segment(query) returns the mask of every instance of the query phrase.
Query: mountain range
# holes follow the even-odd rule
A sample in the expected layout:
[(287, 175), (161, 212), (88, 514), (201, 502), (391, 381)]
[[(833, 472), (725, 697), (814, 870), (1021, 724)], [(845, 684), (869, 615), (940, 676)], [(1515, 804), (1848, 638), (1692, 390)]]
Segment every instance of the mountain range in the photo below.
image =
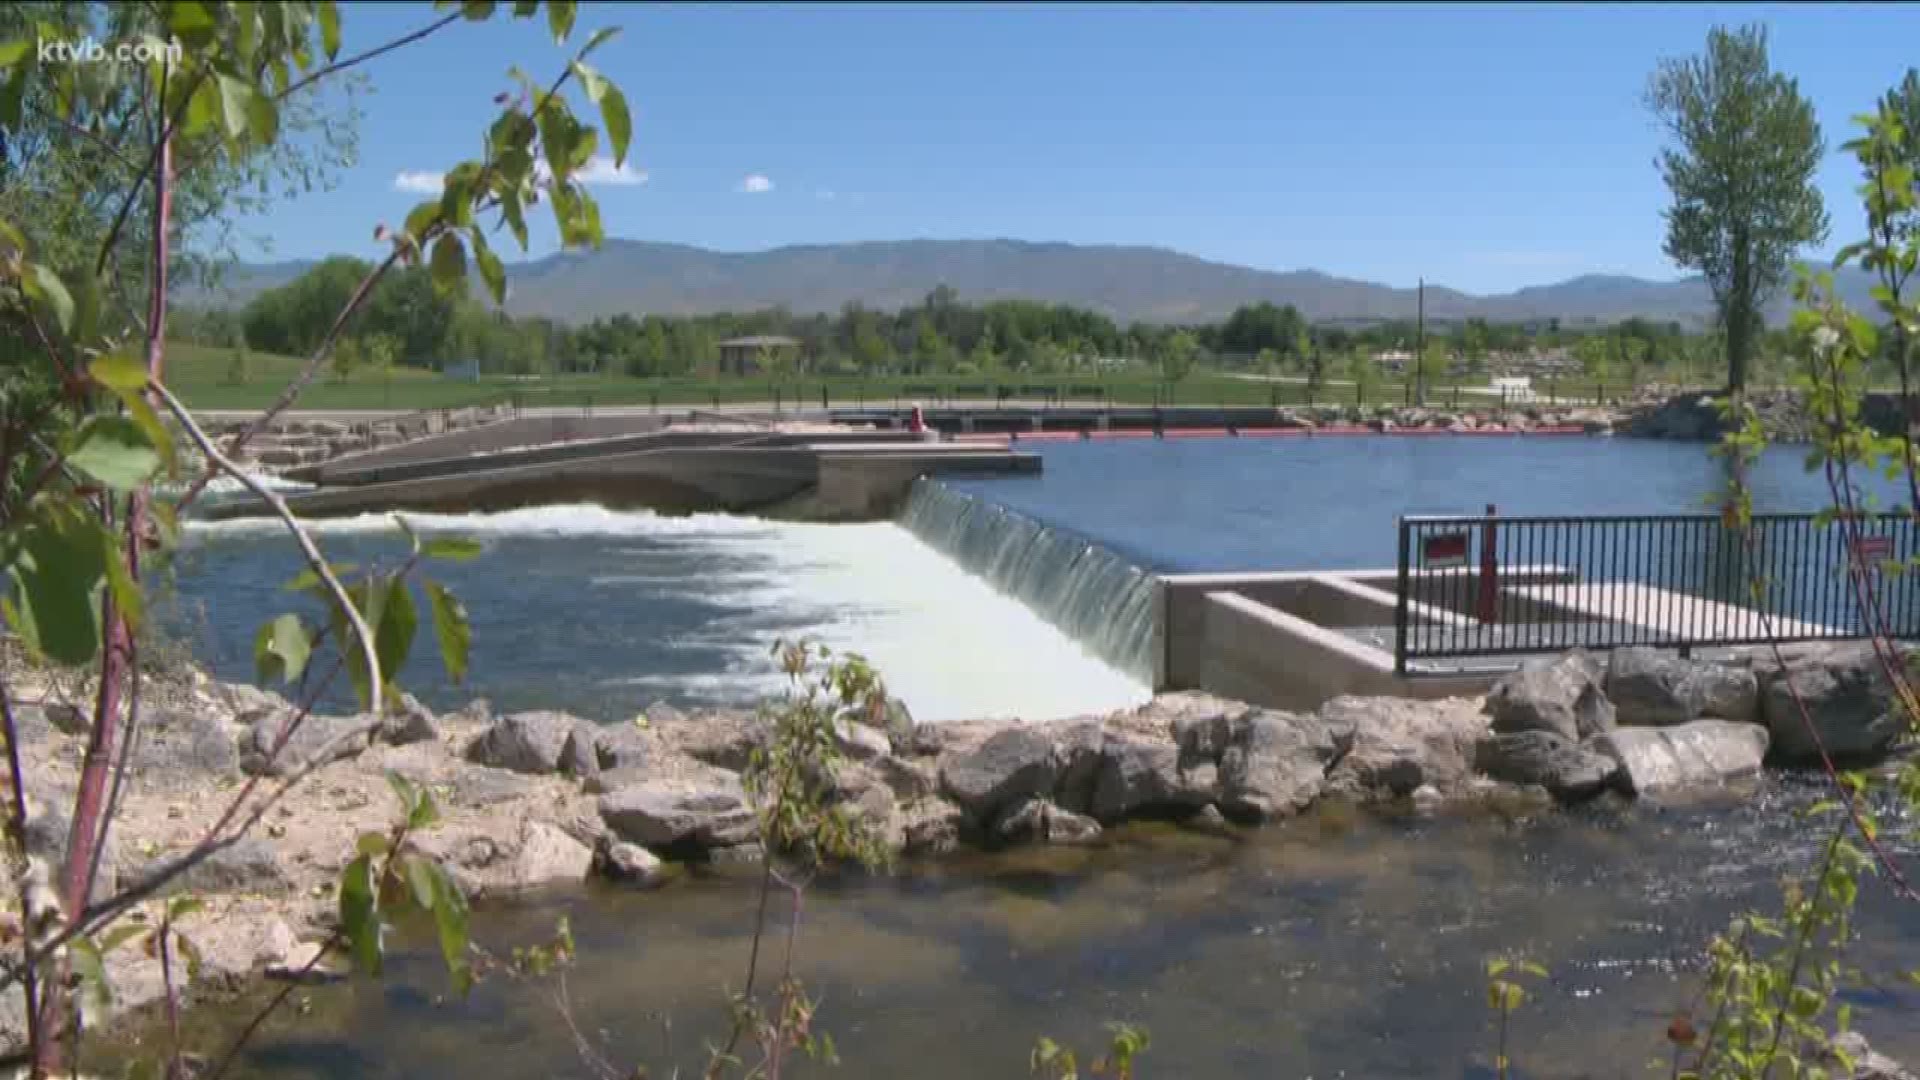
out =
[[(1223, 320), (1237, 307), (1262, 301), (1294, 306), (1314, 322), (1361, 324), (1415, 316), (1417, 291), (1306, 270), (1277, 272), (1210, 261), (1165, 248), (1003, 240), (910, 240), (791, 246), (737, 254), (662, 242), (608, 239), (599, 250), (565, 252), (508, 266), (508, 312), (577, 323), (621, 313), (681, 315), (784, 307), (796, 313), (835, 312), (851, 301), (887, 311), (913, 305), (942, 284), (968, 302), (1018, 298), (1090, 308), (1120, 321), (1193, 324)], [(1506, 293), (1477, 295), (1435, 284), (1426, 287), (1425, 315), (1440, 323), (1478, 317), (1501, 323), (1558, 319), (1569, 325), (1612, 323), (1632, 316), (1699, 327), (1712, 317), (1711, 295), (1700, 277), (1660, 281), (1620, 275), (1591, 274)], [(184, 294), (183, 301), (202, 306), (238, 306), (260, 292), (294, 279), (311, 261), (231, 266), (217, 288)], [(1869, 283), (1864, 274), (1851, 270), (1836, 278), (1843, 298), (1864, 306)], [(1769, 314), (1775, 323), (1789, 305), (1782, 296)]]

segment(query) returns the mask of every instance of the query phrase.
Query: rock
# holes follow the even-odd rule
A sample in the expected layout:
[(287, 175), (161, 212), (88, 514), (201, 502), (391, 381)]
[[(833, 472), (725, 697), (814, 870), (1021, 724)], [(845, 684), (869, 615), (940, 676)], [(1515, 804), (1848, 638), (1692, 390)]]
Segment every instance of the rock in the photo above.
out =
[(1521, 785), (1538, 785), (1545, 788), (1561, 803), (1579, 802), (1598, 794), (1611, 782), (1620, 767), (1614, 759), (1546, 729), (1516, 732), (1492, 734), (1481, 740), (1476, 751), (1476, 767), (1493, 778)]
[(1209, 804), (1185, 818), (1181, 823), (1184, 828), (1204, 834), (1227, 837), (1234, 836), (1234, 828), (1221, 812), (1217, 806)]
[(1825, 1055), (1829, 1063), (1837, 1066), (1842, 1065), (1842, 1056), (1851, 1069), (1841, 1075), (1851, 1080), (1920, 1080), (1918, 1076), (1899, 1062), (1874, 1050), (1863, 1035), (1855, 1031), (1846, 1031), (1833, 1036), (1829, 1053)]
[(1531, 661), (1500, 680), (1489, 694), (1485, 703), (1495, 733), (1508, 734), (1532, 731), (1548, 731), (1575, 742), (1615, 727), (1614, 707), (1601, 689), (1596, 662), (1580, 649), (1557, 657)]
[(310, 715), (292, 729), (292, 735), (276, 756), (273, 745), (281, 738), (284, 724), (295, 714), (282, 712), (267, 712), (255, 715), (240, 741), (239, 754), (241, 770), (251, 775), (285, 776), (297, 772), (310, 763), (340, 760), (357, 755), (367, 748), (379, 721), (370, 717), (330, 717)]
[(1233, 720), (1231, 742), (1219, 760), (1220, 806), (1227, 815), (1265, 821), (1294, 813), (1311, 804), (1325, 786), (1325, 767), (1338, 750), (1331, 730), (1311, 716), (1259, 709)]
[[(578, 883), (587, 877), (593, 862), (593, 851), (557, 825), (530, 819), (521, 823), (518, 848), (511, 858), (503, 883), (511, 892)], [(490, 894), (499, 890), (489, 889)]]
[(1436, 816), (1445, 807), (1447, 799), (1440, 789), (1431, 784), (1421, 784), (1408, 794), (1409, 804), (1415, 814), (1424, 817)]
[(1112, 821), (1146, 812), (1187, 811), (1212, 804), (1218, 792), (1218, 768), (1212, 760), (1190, 756), (1183, 767), (1182, 752), (1176, 743), (1118, 731), (1106, 737), (1101, 750), (1100, 764), (1090, 803), (1090, 813), (1101, 821)]
[[(292, 879), (276, 846), (263, 837), (245, 836), (229, 846), (216, 850), (167, 884), (166, 892), (281, 894), (290, 887)], [(151, 862), (139, 872), (139, 880), (145, 880), (174, 862), (182, 852)]]
[(408, 745), (421, 742), (436, 741), (441, 734), (434, 713), (410, 694), (403, 693), (398, 706), (383, 719), (378, 735), (381, 740), (392, 745)]
[(945, 799), (930, 797), (906, 805), (901, 809), (902, 829), (902, 850), (908, 855), (945, 854), (957, 848), (965, 815), (959, 807)]
[(588, 746), (593, 746), (596, 728), (588, 722), (564, 713), (544, 711), (511, 714), (496, 721), (468, 748), (467, 757), (476, 763), (533, 775), (551, 774), (561, 770), (563, 763), (578, 765), (578, 747), (573, 758), (567, 755), (577, 730), (584, 728)]
[[(1883, 754), (1908, 725), (1870, 642), (1801, 649), (1787, 656), (1786, 667), (1765, 667), (1761, 673), (1761, 711), (1772, 738), (1773, 753), (1790, 764), (1818, 762), (1820, 748), (1843, 762), (1870, 760)], [(1806, 728), (1810, 718), (1818, 743)]]
[(835, 744), (842, 754), (855, 761), (869, 761), (890, 756), (893, 752), (891, 743), (887, 733), (867, 724), (840, 719), (834, 723)]
[(288, 713), (295, 711), (292, 703), (278, 693), (241, 683), (214, 682), (212, 687), (215, 698), (226, 706), (236, 718), (244, 721), (255, 719), (254, 715), (263, 712), (275, 712)]
[(1426, 701), (1386, 697), (1342, 696), (1326, 703), (1316, 715), (1347, 747), (1327, 773), (1328, 790), (1361, 801), (1400, 798), (1423, 786), (1433, 786), (1445, 793), (1461, 790), (1471, 782), (1476, 745), (1488, 730), (1488, 718), (1467, 698)]
[(871, 766), (879, 777), (893, 792), (897, 799), (909, 801), (932, 795), (938, 791), (939, 777), (936, 769), (922, 762), (889, 756), (872, 762)]
[(266, 976), (273, 979), (312, 985), (341, 981), (346, 978), (346, 968), (342, 960), (326, 954), (324, 944), (320, 942), (299, 942), (283, 956), (268, 964), (265, 971)]
[(608, 838), (595, 853), (595, 867), (601, 876), (622, 884), (640, 888), (652, 888), (661, 885), (671, 877), (669, 865), (642, 846), (630, 842)]
[(1674, 725), (1706, 717), (1759, 723), (1758, 681), (1750, 669), (1706, 661), (1684, 659), (1670, 652), (1649, 647), (1621, 648), (1610, 654), (1604, 692), (1614, 705), (1620, 725)]
[(538, 782), (531, 777), (495, 769), (466, 765), (453, 770), (448, 781), (450, 789), (446, 802), (451, 806), (467, 809), (484, 809), (532, 795), (538, 790)]
[(601, 726), (595, 733), (594, 747), (598, 771), (628, 770), (646, 767), (673, 752), (656, 730), (630, 723)]
[(764, 846), (758, 841), (750, 842), (709, 849), (704, 852), (705, 860), (714, 866), (757, 865), (764, 862), (766, 855)]
[(1058, 844), (1083, 844), (1097, 840), (1101, 832), (1100, 825), (1091, 818), (1062, 809), (1043, 799), (1026, 799), (1012, 806), (995, 822), (992, 831), (997, 838), (1011, 842), (1027, 840)]
[(1051, 733), (1038, 726), (1009, 727), (987, 738), (978, 747), (942, 764), (940, 772), (942, 791), (978, 823), (997, 819), (1005, 808), (1022, 801), (1050, 795), (1061, 774), (1061, 764)]
[(738, 773), (746, 768), (754, 751), (765, 745), (769, 732), (768, 724), (752, 713), (734, 710), (717, 710), (690, 717), (671, 709), (661, 710), (658, 719), (649, 709), (649, 728), (667, 745), (702, 762)]
[(600, 797), (598, 810), (607, 827), (622, 839), (659, 849), (711, 848), (745, 843), (757, 837), (757, 819), (736, 778), (724, 781), (712, 778), (704, 780), (649, 780), (623, 786)]
[(235, 777), (240, 771), (240, 748), (224, 723), (215, 717), (196, 710), (161, 710), (140, 726), (133, 767), (145, 783), (153, 787), (168, 788), (188, 786), (199, 787), (210, 781)]
[(1619, 779), (1630, 793), (1641, 795), (1672, 789), (1714, 785), (1759, 774), (1769, 744), (1767, 729), (1758, 725), (1728, 720), (1707, 719), (1659, 728), (1624, 727), (1592, 739), (1591, 747), (1619, 762)]
[(599, 733), (596, 725), (584, 721), (575, 725), (564, 744), (558, 764), (560, 774), (588, 782), (600, 773), (599, 756)]

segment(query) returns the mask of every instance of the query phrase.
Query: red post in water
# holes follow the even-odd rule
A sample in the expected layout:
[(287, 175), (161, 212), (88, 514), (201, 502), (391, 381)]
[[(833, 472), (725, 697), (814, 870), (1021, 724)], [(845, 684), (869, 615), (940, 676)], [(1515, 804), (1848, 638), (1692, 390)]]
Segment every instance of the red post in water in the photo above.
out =
[(1483, 526), (1478, 586), (1477, 618), (1484, 623), (1497, 622), (1498, 573), (1495, 518), (1496, 508), (1492, 503), (1486, 506), (1486, 519)]

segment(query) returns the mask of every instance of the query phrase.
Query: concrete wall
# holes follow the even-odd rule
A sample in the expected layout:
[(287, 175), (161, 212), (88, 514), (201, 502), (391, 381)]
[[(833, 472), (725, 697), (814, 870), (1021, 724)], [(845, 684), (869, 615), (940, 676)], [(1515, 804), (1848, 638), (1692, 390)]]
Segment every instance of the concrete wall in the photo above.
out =
[[(1161, 578), (1162, 661), (1156, 679), (1157, 689), (1200, 689), (1284, 707), (1313, 707), (1342, 692), (1424, 697), (1480, 692), (1490, 685), (1491, 675), (1400, 677), (1394, 673), (1393, 656), (1339, 632), (1339, 628), (1393, 626), (1397, 617), (1396, 570), (1363, 570), (1347, 572), (1303, 571), (1170, 575)], [(1432, 585), (1441, 597), (1477, 597), (1476, 567), (1417, 573), (1416, 584)], [(1502, 568), (1501, 582), (1516, 585), (1570, 581), (1573, 575), (1559, 566)], [(1410, 598), (1409, 618), (1421, 624), (1467, 624), (1473, 620), (1463, 611)], [(1550, 613), (1542, 606), (1502, 593), (1501, 618)]]
[(666, 415), (524, 417), (497, 421), (482, 426), (425, 437), (397, 445), (345, 456), (320, 465), (308, 482), (333, 483), (328, 475), (488, 452), (552, 442), (607, 438), (658, 431), (667, 421)]
[(1199, 661), (1198, 689), (1271, 707), (1311, 710), (1342, 694), (1387, 695), (1421, 698), (1436, 698), (1484, 692), (1494, 680), (1491, 675), (1431, 676), (1409, 679), (1394, 675), (1392, 656), (1306, 620), (1232, 592), (1212, 592), (1202, 597), (1200, 621), (1206, 647)]

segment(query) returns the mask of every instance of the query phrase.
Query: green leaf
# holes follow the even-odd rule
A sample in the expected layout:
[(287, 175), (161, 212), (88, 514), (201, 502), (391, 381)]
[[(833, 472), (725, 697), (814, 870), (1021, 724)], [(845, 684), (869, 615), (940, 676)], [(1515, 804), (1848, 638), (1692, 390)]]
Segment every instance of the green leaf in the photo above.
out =
[(496, 305), (503, 305), (506, 293), (506, 282), (502, 262), (486, 243), (482, 232), (476, 228), (470, 233), (476, 262), (489, 294)]
[(165, 5), (168, 30), (184, 39), (206, 37), (215, 27), (215, 21), (205, 4), (195, 0), (171, 0)]
[(311, 654), (311, 641), (298, 616), (288, 613), (279, 616), (260, 628), (255, 640), (255, 658), (257, 678), (264, 683), (277, 674), (283, 682), (290, 683), (298, 679), (304, 670)]
[(466, 899), (444, 869), (437, 864), (430, 864), (434, 902), (432, 906), (437, 934), (444, 961), (459, 991), (464, 994), (471, 986), (472, 978), (467, 955), (470, 940), (468, 915), (469, 909)]
[(100, 279), (89, 273), (77, 274), (70, 293), (76, 300), (72, 324), (69, 332), (72, 339), (81, 343), (91, 343), (97, 334), (101, 301)]
[(341, 930), (348, 941), (350, 955), (355, 968), (364, 974), (378, 976), (381, 970), (381, 929), (374, 886), (372, 862), (369, 856), (361, 854), (349, 863), (343, 872), (338, 897), (339, 921)]
[(616, 167), (624, 166), (631, 135), (631, 118), (624, 95), (615, 85), (596, 70), (576, 60), (571, 66), (581, 82), (589, 99), (599, 107), (603, 122), (607, 130)]
[(38, 263), (27, 266), (21, 280), (22, 287), (28, 297), (41, 305), (53, 318), (55, 324), (63, 334), (69, 333), (73, 325), (74, 302), (65, 285), (51, 268)]
[(217, 80), (202, 80), (194, 90), (184, 118), (184, 130), (187, 135), (196, 135), (210, 129), (220, 121), (222, 108), (220, 90)]
[(423, 856), (411, 855), (403, 859), (402, 871), (416, 903), (422, 911), (431, 911), (435, 903), (435, 891), (430, 861)]
[(445, 536), (426, 540), (421, 550), (422, 555), (427, 558), (461, 562), (469, 561), (482, 553), (485, 548), (477, 541), (467, 537)]
[(101, 484), (118, 491), (133, 490), (146, 482), (162, 464), (160, 454), (139, 424), (128, 418), (96, 415), (88, 418), (81, 426), (74, 449), (67, 457), (67, 464)]
[(359, 855), (368, 856), (378, 856), (386, 854), (390, 850), (391, 845), (386, 835), (377, 831), (367, 831), (360, 834), (356, 842), (355, 849)]
[(230, 139), (237, 141), (248, 134), (252, 124), (254, 89), (239, 79), (222, 73), (217, 75), (222, 111), (226, 132)]
[(547, 6), (549, 26), (556, 43), (564, 43), (570, 34), (575, 20), (576, 4), (571, 0), (550, 0)]
[(323, 50), (330, 63), (336, 58), (340, 47), (340, 23), (338, 10), (334, 0), (320, 0), (318, 7), (318, 15), (321, 31)]
[(491, 17), (495, 7), (494, 3), (489, 0), (466, 0), (461, 6), (464, 17), (470, 21), (483, 21)]
[(100, 534), (105, 545), (102, 562), (109, 591), (117, 613), (125, 620), (131, 629), (138, 629), (144, 617), (144, 596), (139, 585), (133, 578), (121, 555), (118, 538), (103, 530)]
[(408, 658), (417, 628), (417, 614), (411, 592), (403, 578), (394, 574), (387, 579), (387, 596), (375, 628), (376, 654), (387, 683), (392, 684)]
[(471, 627), (465, 607), (455, 595), (437, 582), (430, 579), (423, 579), (435, 632), (439, 646), (443, 665), (450, 679), (456, 683), (462, 682), (467, 670), (471, 639)]
[(0, 43), (0, 67), (10, 66), (17, 63), (34, 51), (34, 42), (28, 39), (19, 39)]
[(78, 664), (92, 660), (100, 644), (101, 630), (97, 597), (106, 572), (101, 559), (113, 538), (94, 516), (77, 512), (56, 512), (43, 515), (24, 531), (13, 571), (17, 584), (8, 609), (10, 623), (33, 649), (57, 663)]
[(431, 256), (431, 272), (435, 286), (444, 293), (458, 295), (460, 290), (464, 289), (467, 278), (465, 249), (456, 233), (443, 233), (435, 242)]
[(111, 389), (118, 390), (139, 390), (145, 387), (147, 380), (147, 369), (143, 363), (124, 353), (118, 353), (97, 358), (88, 365), (88, 373), (94, 380)]
[(266, 95), (256, 94), (250, 99), (247, 108), (248, 131), (256, 144), (263, 146), (269, 145), (276, 140), (278, 129), (278, 108), (272, 98)]
[(204, 909), (204, 902), (201, 898), (191, 895), (182, 895), (172, 898), (167, 905), (167, 914), (170, 921), (177, 921), (200, 911)]
[(589, 38), (576, 58), (582, 60), (597, 50), (600, 46), (620, 33), (620, 27), (607, 27), (595, 31)]
[(417, 241), (423, 241), (431, 227), (440, 220), (442, 207), (439, 199), (421, 202), (408, 214), (404, 224), (405, 231)]

